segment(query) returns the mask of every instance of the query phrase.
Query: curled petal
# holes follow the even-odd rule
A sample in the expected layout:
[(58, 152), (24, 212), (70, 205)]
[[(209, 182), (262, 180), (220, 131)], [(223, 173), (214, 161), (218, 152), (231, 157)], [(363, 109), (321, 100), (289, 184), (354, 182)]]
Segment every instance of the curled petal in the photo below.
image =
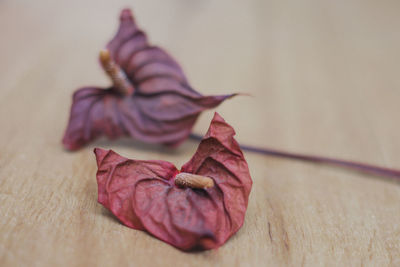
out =
[[(88, 87), (80, 89), (74, 93), (69, 122), (63, 140), (64, 147), (72, 151), (79, 148), (100, 136), (107, 136), (110, 140), (125, 135), (144, 142), (162, 144), (170, 146), (177, 146), (188, 137), (195, 122), (202, 111), (215, 107), (235, 94), (211, 96), (203, 96), (190, 86), (179, 64), (166, 52), (161, 48), (149, 45), (146, 34), (138, 28), (130, 10), (125, 9), (121, 12), (119, 29), (113, 39), (107, 45), (107, 58), (106, 66), (115, 66), (116, 69), (107, 70), (107, 73), (117, 75), (113, 77), (114, 85), (107, 89)], [(125, 91), (133, 92), (124, 96)], [(123, 85), (129, 86), (124, 91)], [(125, 79), (121, 83), (121, 76)], [(120, 82), (115, 84), (115, 80)]]
[[(238, 231), (243, 224), (252, 183), (247, 164), (234, 138), (234, 130), (217, 113), (211, 123), (210, 128), (191, 160), (184, 165), (180, 172), (173, 164), (163, 161), (143, 161), (127, 159), (110, 150), (95, 149), (98, 168), (97, 176), (98, 188), (98, 201), (111, 211), (124, 224), (133, 228), (146, 231), (158, 238), (182, 250), (205, 249), (217, 248), (226, 242), (228, 238)], [(174, 179), (181, 172), (193, 174), (197, 177), (207, 177), (213, 180), (213, 186), (202, 189), (175, 186)]]

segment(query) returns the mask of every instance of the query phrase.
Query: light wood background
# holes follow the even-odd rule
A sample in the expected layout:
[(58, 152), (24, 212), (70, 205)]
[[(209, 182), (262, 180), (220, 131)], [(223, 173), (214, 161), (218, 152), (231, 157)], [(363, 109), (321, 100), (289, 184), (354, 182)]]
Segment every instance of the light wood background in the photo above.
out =
[[(163, 46), (181, 62), (193, 86), (204, 94), (239, 92), (251, 93), (252, 97), (236, 97), (220, 106), (217, 111), (237, 130), (237, 139), (242, 143), (362, 161), (400, 169), (400, 4), (399, 0), (275, 1), (260, 0), (246, 1), (219, 0), (190, 1), (178, 0), (148, 1), (108, 1), (0, 0), (0, 266), (9, 266), (316, 266), (321, 265), (354, 266), (400, 266), (400, 183), (341, 169), (286, 160), (246, 153), (254, 183), (245, 223), (242, 229), (220, 249), (199, 253), (184, 253), (144, 233), (123, 226), (97, 202), (96, 165), (92, 150), (96, 146), (113, 149), (125, 156), (140, 159), (165, 159), (180, 166), (188, 160), (198, 144), (189, 140), (175, 151), (125, 140), (110, 142), (103, 139), (75, 153), (63, 151), (61, 140), (66, 125), (73, 91), (83, 85), (107, 86), (108, 82), (97, 61), (98, 52), (115, 32), (121, 7), (132, 7), (139, 23), (148, 33), (152, 42)], [(209, 111), (202, 115), (194, 130), (203, 135), (214, 112)]]

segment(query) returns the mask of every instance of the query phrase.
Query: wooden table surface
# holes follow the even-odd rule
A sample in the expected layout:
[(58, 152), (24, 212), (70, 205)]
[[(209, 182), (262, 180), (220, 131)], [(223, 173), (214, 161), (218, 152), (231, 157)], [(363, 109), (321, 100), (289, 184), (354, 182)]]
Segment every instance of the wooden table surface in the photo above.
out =
[[(400, 184), (380, 177), (364, 175), (348, 170), (245, 153), (254, 182), (244, 227), (219, 249), (200, 253), (184, 253), (144, 233), (123, 226), (97, 202), (96, 166), (93, 151), (94, 147), (111, 148), (125, 156), (140, 159), (161, 159), (170, 161), (179, 166), (187, 161), (196, 148), (197, 142), (189, 140), (176, 150), (133, 142), (126, 139), (113, 142), (101, 139), (77, 152), (66, 152), (61, 145), (61, 138), (66, 125), (73, 91), (83, 85), (107, 86), (109, 82), (98, 64), (97, 53), (115, 32), (120, 8), (131, 6), (139, 23), (148, 33), (151, 41), (164, 47), (181, 62), (193, 86), (204, 94), (243, 92), (253, 95), (237, 97), (222, 104), (217, 111), (237, 130), (237, 140), (242, 143), (361, 161), (400, 169), (400, 30), (400, 2), (396, 0), (280, 1), (255, 0), (251, 1), (187, 1), (177, 0), (153, 1), (104, 1), (0, 0), (0, 266), (187, 266), (346, 265), (400, 266)], [(203, 135), (214, 112), (208, 111), (201, 116), (193, 130)]]

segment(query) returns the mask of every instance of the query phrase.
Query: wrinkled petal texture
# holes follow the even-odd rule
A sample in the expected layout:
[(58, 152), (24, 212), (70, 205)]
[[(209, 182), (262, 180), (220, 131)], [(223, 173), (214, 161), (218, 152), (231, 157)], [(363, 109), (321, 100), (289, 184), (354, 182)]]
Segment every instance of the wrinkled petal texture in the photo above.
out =
[(180, 172), (173, 164), (163, 161), (143, 161), (127, 159), (110, 150), (95, 149), (98, 168), (97, 176), (98, 188), (98, 201), (108, 209), (124, 224), (133, 228), (146, 231), (158, 238), (180, 249), (185, 250), (211, 249), (219, 247), (243, 225), (252, 183), (247, 164), (237, 143), (234, 139), (234, 130), (217, 113), (213, 119), (208, 132), (200, 144), (192, 159), (183, 166), (181, 171), (209, 177), (214, 180), (216, 186), (206, 189), (179, 188), (174, 183), (174, 177)]
[(145, 33), (138, 29), (130, 10), (122, 10), (120, 18), (120, 26), (117, 33), (107, 46), (112, 58), (123, 70), (136, 90), (133, 95), (124, 97), (118, 93), (112, 87), (106, 90), (101, 88), (89, 87), (82, 88), (74, 93), (69, 122), (63, 140), (64, 146), (70, 150), (75, 150), (98, 137), (104, 135), (111, 139), (123, 136), (128, 136), (141, 141), (151, 143), (159, 143), (172, 146), (176, 146), (187, 138), (200, 112), (215, 107), (228, 98), (235, 95), (204, 96), (192, 89), (178, 63), (162, 49), (154, 46), (150, 46)]

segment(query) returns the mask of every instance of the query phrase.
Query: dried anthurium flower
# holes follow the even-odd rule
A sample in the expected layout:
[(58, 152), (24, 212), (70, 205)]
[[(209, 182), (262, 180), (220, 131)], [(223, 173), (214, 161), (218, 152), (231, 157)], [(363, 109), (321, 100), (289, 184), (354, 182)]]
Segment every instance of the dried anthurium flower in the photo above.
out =
[(98, 168), (97, 174), (98, 190), (98, 201), (108, 209), (125, 225), (135, 229), (146, 231), (158, 238), (182, 250), (207, 249), (217, 248), (226, 242), (243, 224), (252, 182), (246, 161), (234, 137), (235, 133), (232, 127), (228, 124), (216, 113), (207, 132), (194, 155), (179, 171), (172, 163), (164, 161), (147, 161), (127, 159), (110, 150), (95, 149)]
[(100, 52), (100, 62), (107, 75), (111, 78), (113, 85), (107, 89), (92, 87), (81, 88), (74, 93), (69, 122), (63, 140), (64, 147), (70, 150), (78, 149), (87, 143), (102, 135), (112, 139), (122, 136), (129, 136), (135, 139), (151, 143), (158, 143), (173, 146), (177, 145), (187, 138), (198, 116), (203, 110), (215, 107), (228, 98), (234, 95), (204, 96), (193, 89), (189, 84), (179, 64), (161, 48), (149, 45), (146, 34), (138, 28), (130, 10), (126, 9), (121, 12), (119, 30), (115, 36), (108, 44), (106, 49)]

